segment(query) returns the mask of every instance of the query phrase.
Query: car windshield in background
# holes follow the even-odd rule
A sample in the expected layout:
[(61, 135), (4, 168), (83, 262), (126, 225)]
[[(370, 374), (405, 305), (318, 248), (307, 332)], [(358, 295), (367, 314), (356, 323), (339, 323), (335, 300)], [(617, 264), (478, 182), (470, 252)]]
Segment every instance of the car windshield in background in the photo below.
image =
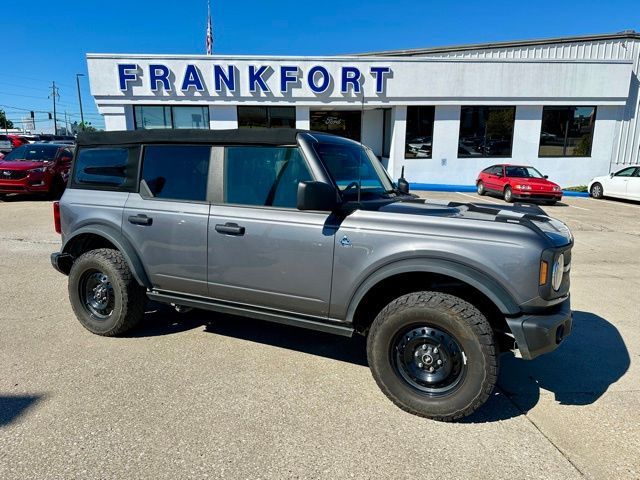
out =
[(4, 157), (3, 161), (49, 161), (54, 159), (59, 146), (47, 145), (37, 145), (31, 144), (29, 145), (24, 145), (15, 149), (10, 153)]
[(360, 145), (324, 143), (314, 144), (314, 149), (325, 165), (340, 191), (343, 197), (358, 198), (358, 185), (360, 189), (361, 199), (368, 199), (386, 196), (394, 190), (394, 186), (377, 158), (371, 150)]
[(543, 175), (533, 167), (513, 166), (508, 166), (505, 168), (507, 177), (518, 178), (543, 178)]

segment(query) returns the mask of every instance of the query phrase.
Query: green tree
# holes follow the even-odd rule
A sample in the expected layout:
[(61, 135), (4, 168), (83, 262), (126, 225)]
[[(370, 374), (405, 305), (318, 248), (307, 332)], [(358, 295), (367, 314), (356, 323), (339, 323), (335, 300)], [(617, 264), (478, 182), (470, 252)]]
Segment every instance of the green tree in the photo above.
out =
[(0, 128), (5, 129), (9, 129), (14, 127), (13, 122), (12, 122), (6, 118), (5, 112), (2, 110), (0, 110)]
[(81, 122), (78, 124), (77, 131), (80, 132), (84, 131), (89, 132), (94, 132), (98, 130), (96, 128), (92, 126), (91, 122)]

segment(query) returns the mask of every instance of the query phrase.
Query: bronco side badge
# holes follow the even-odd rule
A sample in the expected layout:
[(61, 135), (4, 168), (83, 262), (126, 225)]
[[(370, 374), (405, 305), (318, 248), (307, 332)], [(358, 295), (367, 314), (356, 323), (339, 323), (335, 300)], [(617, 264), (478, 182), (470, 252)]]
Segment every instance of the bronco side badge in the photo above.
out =
[(345, 235), (340, 241), (340, 244), (344, 247), (351, 247), (352, 245), (352, 244), (349, 238)]

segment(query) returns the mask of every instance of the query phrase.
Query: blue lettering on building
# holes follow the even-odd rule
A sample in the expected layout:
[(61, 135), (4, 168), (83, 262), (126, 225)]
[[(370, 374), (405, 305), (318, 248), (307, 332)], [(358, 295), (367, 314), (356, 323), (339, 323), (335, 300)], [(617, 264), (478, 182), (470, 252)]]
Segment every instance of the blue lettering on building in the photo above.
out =
[(119, 86), (121, 91), (126, 91), (128, 88), (128, 82), (132, 82), (137, 80), (138, 76), (137, 74), (138, 66), (137, 64), (118, 64)]
[[(318, 94), (325, 92), (328, 88), (331, 81), (331, 77), (329, 73), (325, 67), (321, 66), (314, 66), (309, 70), (307, 79), (309, 87), (313, 92)], [(316, 82), (319, 78), (320, 83)]]
[(150, 64), (149, 67), (149, 75), (151, 87), (151, 91), (156, 91), (159, 89), (158, 84), (162, 84), (165, 91), (171, 91), (171, 83), (169, 78), (171, 73), (170, 69), (167, 66), (158, 64)]
[(190, 87), (195, 87), (199, 91), (204, 91), (204, 87), (200, 73), (196, 66), (189, 63), (186, 67), (184, 77), (181, 88), (182, 91), (188, 91)]
[(228, 91), (235, 91), (235, 68), (232, 64), (227, 66), (227, 73), (225, 74), (222, 66), (218, 65), (214, 65), (214, 86), (216, 92), (222, 92), (222, 84), (224, 83)]
[(299, 68), (296, 66), (280, 66), (280, 90), (283, 94), (287, 92), (289, 83), (296, 83), (298, 79), (298, 74)]
[[(332, 76), (326, 67), (319, 65), (312, 66), (306, 73), (306, 82), (301, 81), (305, 76), (300, 67), (293, 65), (280, 65), (279, 70), (279, 90), (283, 95), (295, 89), (309, 88), (314, 94), (321, 94), (334, 89)], [(212, 68), (214, 90), (219, 94), (237, 91), (239, 72), (234, 64), (224, 65), (214, 64)], [(150, 89), (155, 92), (161, 89), (170, 93), (177, 82), (173, 73), (168, 66), (161, 64), (149, 64), (148, 69), (148, 80)], [(274, 82), (270, 79), (275, 68), (268, 65), (257, 66), (248, 64), (247, 69), (248, 88), (251, 93), (262, 92), (271, 93), (269, 84)], [(360, 94), (363, 90), (364, 80), (362, 71), (358, 67), (345, 65), (340, 68), (340, 92), (344, 94)], [(119, 89), (126, 92), (132, 85), (141, 85), (145, 80), (145, 75), (138, 64), (117, 64)], [(197, 65), (187, 64), (181, 79), (180, 90), (186, 92), (193, 88), (199, 91), (205, 91), (207, 82)], [(375, 86), (375, 93), (379, 95), (385, 93), (387, 80), (392, 77), (392, 69), (387, 66), (371, 66), (368, 72)]]
[(371, 67), (370, 72), (374, 78), (376, 82), (376, 93), (380, 94), (385, 91), (385, 79), (386, 81), (385, 75), (389, 74), (391, 71), (390, 67)]
[(257, 68), (253, 65), (249, 65), (248, 69), (249, 87), (251, 93), (257, 92), (258, 85), (263, 92), (270, 92), (270, 90), (263, 76), (267, 71), (271, 67), (265, 66), (261, 66)]

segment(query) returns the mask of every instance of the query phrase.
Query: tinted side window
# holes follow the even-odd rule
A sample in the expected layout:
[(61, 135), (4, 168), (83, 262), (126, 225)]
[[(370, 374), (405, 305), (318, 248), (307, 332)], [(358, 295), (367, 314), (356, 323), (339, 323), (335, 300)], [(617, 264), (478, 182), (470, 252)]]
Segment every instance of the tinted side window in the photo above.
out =
[(615, 174), (615, 176), (626, 177), (630, 177), (634, 175), (635, 169), (634, 167), (630, 167), (625, 169), (624, 169)]
[(128, 191), (135, 191), (137, 179), (139, 147), (124, 147), (97, 147), (85, 147), (80, 149), (75, 160), (72, 187), (79, 188), (89, 188)]
[(225, 159), (224, 202), (234, 204), (295, 208), (297, 203), (297, 188), (299, 182), (312, 180), (310, 173), (298, 149), (294, 147), (226, 147)]
[(159, 145), (158, 146), (145, 146), (142, 171), (142, 177), (153, 197), (163, 199), (197, 201), (206, 201), (208, 173), (210, 156), (210, 146), (181, 146)]

